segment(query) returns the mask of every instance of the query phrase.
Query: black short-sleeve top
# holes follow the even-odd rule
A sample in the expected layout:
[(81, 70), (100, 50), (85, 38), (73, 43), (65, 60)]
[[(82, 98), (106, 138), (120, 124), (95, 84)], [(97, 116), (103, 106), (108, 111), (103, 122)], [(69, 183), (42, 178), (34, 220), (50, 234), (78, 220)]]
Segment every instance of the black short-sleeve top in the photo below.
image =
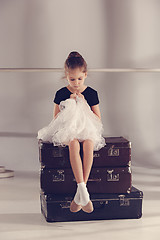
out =
[[(86, 99), (87, 102), (90, 107), (95, 105), (99, 104), (99, 100), (97, 91), (92, 88), (88, 86), (87, 87), (83, 92), (80, 93), (83, 94), (85, 99)], [(61, 101), (63, 101), (69, 98), (72, 93), (67, 87), (64, 87), (60, 89), (56, 92), (54, 100), (54, 104), (55, 103), (59, 105)]]

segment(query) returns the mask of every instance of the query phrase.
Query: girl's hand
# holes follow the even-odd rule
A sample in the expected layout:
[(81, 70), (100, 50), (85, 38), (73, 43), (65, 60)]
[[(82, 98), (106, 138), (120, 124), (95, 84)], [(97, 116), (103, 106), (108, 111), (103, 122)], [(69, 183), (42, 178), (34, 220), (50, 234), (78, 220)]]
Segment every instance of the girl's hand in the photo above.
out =
[(82, 95), (79, 91), (77, 94), (77, 96), (83, 99), (85, 99), (83, 93)]
[(70, 98), (72, 98), (76, 100), (76, 98), (77, 96), (85, 100), (84, 95), (79, 92), (76, 92), (72, 94), (71, 93)]
[(76, 99), (77, 94), (75, 93), (74, 93), (70, 95), (70, 98)]

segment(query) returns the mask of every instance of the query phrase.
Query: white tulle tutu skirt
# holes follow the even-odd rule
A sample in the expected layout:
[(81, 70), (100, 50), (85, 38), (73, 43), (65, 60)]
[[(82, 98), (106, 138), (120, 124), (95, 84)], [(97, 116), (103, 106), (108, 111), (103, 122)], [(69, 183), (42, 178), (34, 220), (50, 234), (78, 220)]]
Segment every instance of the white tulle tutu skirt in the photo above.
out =
[(52, 142), (56, 146), (65, 146), (70, 144), (68, 143), (74, 139), (78, 139), (81, 142), (87, 139), (93, 140), (94, 146), (94, 151), (101, 149), (105, 144), (105, 140), (102, 136), (103, 132), (103, 126), (101, 120), (94, 114), (85, 100), (81, 98), (77, 97), (76, 100), (71, 98), (64, 101), (61, 101), (59, 106), (61, 111), (57, 114), (56, 118), (51, 121), (49, 125), (39, 130), (37, 138), (42, 140), (46, 142)]

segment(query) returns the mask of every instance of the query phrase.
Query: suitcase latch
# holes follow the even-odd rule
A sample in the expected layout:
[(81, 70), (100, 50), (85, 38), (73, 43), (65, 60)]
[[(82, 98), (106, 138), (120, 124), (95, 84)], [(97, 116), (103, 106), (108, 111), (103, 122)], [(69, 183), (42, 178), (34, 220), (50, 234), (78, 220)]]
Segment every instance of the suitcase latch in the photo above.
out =
[(119, 174), (113, 174), (113, 171), (115, 170), (107, 170), (107, 181), (111, 182), (115, 182), (119, 181)]
[(64, 170), (57, 170), (57, 173), (55, 174), (53, 174), (53, 182), (64, 182), (65, 180)]
[(66, 201), (68, 202), (60, 203), (60, 205), (62, 209), (66, 209), (70, 208), (71, 201)]
[(119, 149), (118, 148), (114, 148), (114, 145), (113, 145), (109, 148), (108, 152), (108, 156), (119, 156)]
[(125, 195), (119, 195), (120, 202), (120, 206), (129, 206), (130, 204), (130, 203), (129, 199), (125, 199)]
[(100, 154), (98, 153), (94, 153), (93, 156), (95, 158), (99, 158), (100, 156)]

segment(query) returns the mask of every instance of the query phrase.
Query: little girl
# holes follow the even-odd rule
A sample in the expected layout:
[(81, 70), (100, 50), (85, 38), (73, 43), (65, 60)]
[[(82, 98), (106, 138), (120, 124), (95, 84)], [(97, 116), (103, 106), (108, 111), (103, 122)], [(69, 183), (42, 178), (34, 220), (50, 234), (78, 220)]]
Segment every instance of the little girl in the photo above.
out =
[[(49, 125), (38, 131), (38, 139), (51, 142), (56, 146), (64, 146), (68, 145), (71, 166), (77, 183), (77, 191), (73, 200), (70, 206), (70, 212), (76, 212), (82, 210), (90, 214), (93, 210), (93, 206), (86, 186), (93, 162), (93, 151), (98, 150), (105, 145), (105, 141), (102, 136), (103, 130), (99, 106), (99, 101), (97, 91), (90, 87), (84, 84), (87, 76), (87, 64), (83, 57), (77, 52), (71, 52), (65, 62), (65, 76), (68, 81), (68, 85), (57, 91), (54, 100), (54, 118)], [(83, 166), (80, 155), (80, 142), (82, 142), (83, 148)]]

